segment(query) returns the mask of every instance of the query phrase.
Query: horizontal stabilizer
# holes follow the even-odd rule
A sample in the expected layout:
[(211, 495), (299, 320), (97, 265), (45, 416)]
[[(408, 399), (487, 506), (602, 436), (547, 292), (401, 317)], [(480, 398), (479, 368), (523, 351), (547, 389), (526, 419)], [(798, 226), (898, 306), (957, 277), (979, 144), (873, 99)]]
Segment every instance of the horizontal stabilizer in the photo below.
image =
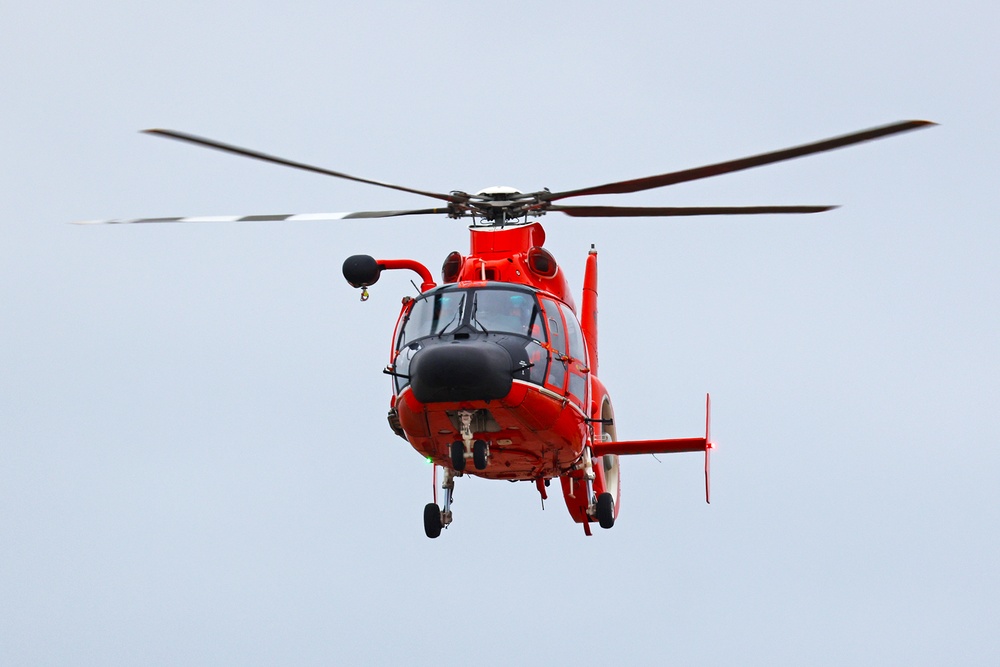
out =
[(618, 455), (661, 454), (688, 452), (705, 452), (705, 466), (706, 502), (710, 502), (710, 452), (714, 445), (711, 440), (711, 408), (710, 397), (706, 395), (706, 431), (704, 437), (632, 441), (617, 441), (595, 442), (592, 447), (592, 451), (595, 456)]

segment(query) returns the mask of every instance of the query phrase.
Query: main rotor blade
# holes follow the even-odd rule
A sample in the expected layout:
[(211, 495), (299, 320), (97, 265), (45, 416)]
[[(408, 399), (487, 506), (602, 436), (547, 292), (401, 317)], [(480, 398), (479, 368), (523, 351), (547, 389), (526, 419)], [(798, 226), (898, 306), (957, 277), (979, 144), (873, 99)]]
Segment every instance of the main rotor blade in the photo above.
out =
[(544, 198), (550, 201), (579, 196), (605, 194), (631, 193), (724, 174), (831, 150), (936, 124), (930, 121), (910, 120), (865, 130), (812, 143), (730, 161), (648, 177), (611, 183), (575, 190), (553, 193)]
[(149, 218), (79, 221), (72, 224), (124, 224), (147, 223), (178, 223), (223, 222), (317, 221), (326, 221), (365, 218), (383, 218), (413, 215), (440, 214), (450, 213), (448, 208), (434, 208), (432, 209), (387, 211), (342, 212), (302, 214), (287, 214), (232, 216), (163, 217)]
[(752, 206), (730, 207), (630, 207), (608, 206), (564, 206), (554, 205), (545, 210), (550, 211), (558, 211), (574, 217), (663, 217), (686, 216), (722, 215), (775, 214), (802, 214), (817, 213), (832, 210), (838, 206)]
[(181, 132), (165, 129), (148, 129), (141, 132), (153, 135), (173, 139), (269, 162), (335, 177), (425, 196), (453, 203), (459, 203), (465, 200), (453, 195), (425, 191), (359, 177), (303, 163), (293, 161), (252, 150)]

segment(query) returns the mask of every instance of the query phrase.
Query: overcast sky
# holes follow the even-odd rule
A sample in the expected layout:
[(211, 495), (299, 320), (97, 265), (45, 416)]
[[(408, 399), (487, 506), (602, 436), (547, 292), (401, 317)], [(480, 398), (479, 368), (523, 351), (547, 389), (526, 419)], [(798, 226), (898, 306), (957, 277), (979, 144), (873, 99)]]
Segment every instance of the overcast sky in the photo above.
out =
[[(998, 409), (1000, 258), (999, 8), (991, 2), (731, 2), (512, 3), (128, 2), (39, 2), (2, 4), (0, 221), (0, 662), (6, 665), (211, 664), (768, 664), (998, 664), (1000, 433)], [(623, 459), (621, 513), (615, 527), (586, 538), (555, 491), (542, 512), (534, 486), (461, 478), (456, 488), (455, 523), (436, 541), (423, 536), (422, 508), (431, 498), (431, 468), (385, 424), (391, 386), (383, 374), (400, 299), (414, 291), (405, 272), (386, 274), (363, 305), (339, 272), (348, 254), (417, 259), (437, 273), (447, 252), (469, 248), (465, 226), (443, 218), (261, 224), (77, 226), (70, 221), (147, 216), (297, 213), (429, 207), (432, 200), (275, 166), (140, 134), (150, 126), (181, 130), (366, 177), (441, 192), (501, 185), (562, 190), (676, 170), (776, 149), (909, 118), (933, 119), (941, 126), (805, 159), (640, 194), (587, 200), (595, 204), (671, 205), (838, 204), (843, 208), (816, 216), (655, 220), (544, 219), (550, 248), (578, 291), (590, 243), (600, 251), (601, 376), (611, 392), (623, 440), (700, 435), (705, 392), (713, 396), (713, 504), (705, 505), (699, 454)]]

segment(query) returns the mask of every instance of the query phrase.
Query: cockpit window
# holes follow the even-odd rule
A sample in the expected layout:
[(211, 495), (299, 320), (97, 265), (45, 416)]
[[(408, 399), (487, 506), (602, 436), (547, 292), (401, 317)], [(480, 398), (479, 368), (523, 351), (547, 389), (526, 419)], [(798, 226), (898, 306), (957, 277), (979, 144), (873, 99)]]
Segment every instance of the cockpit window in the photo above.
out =
[(422, 337), (444, 333), (458, 327), (463, 319), (463, 312), (466, 295), (465, 291), (448, 291), (437, 293), (429, 297), (416, 300), (410, 312), (408, 320), (401, 334), (398, 348), (406, 346), (409, 342)]
[(499, 289), (477, 290), (472, 301), (471, 324), (477, 328), (492, 332), (514, 333), (544, 340), (538, 307), (533, 296), (523, 292)]
[(450, 333), (464, 325), (476, 330), (492, 333), (510, 333), (527, 336), (540, 341), (546, 340), (541, 313), (534, 295), (525, 291), (502, 289), (451, 289), (436, 292), (415, 301), (400, 335), (397, 349), (402, 349), (415, 340), (428, 336)]
[[(495, 287), (462, 288), (451, 286), (428, 292), (405, 305), (393, 359), (393, 373), (397, 395), (410, 384), (410, 363), (424, 348), (440, 344), (447, 345), (472, 338), (501, 346), (510, 354), (512, 364), (511, 371), (514, 379), (541, 385), (547, 379), (551, 356), (546, 344), (547, 338), (544, 316), (534, 293), (530, 291)], [(547, 302), (553, 316), (561, 321), (558, 309), (553, 302)], [(555, 337), (564, 342), (561, 324), (555, 327)], [(557, 372), (565, 376), (565, 362), (559, 362)], [(456, 334), (453, 339), (435, 340), (449, 334)], [(561, 379), (556, 385), (561, 389), (563, 383)], [(560, 350), (566, 345), (560, 341)]]

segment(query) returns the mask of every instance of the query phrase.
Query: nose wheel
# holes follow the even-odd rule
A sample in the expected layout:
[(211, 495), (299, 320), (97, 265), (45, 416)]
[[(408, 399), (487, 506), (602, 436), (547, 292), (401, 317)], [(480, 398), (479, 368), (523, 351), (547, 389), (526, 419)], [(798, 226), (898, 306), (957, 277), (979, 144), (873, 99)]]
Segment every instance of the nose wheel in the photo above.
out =
[(477, 470), (485, 470), (488, 464), (488, 457), (489, 453), (488, 448), (488, 444), (482, 440), (476, 440), (473, 445), (473, 459), (474, 465)]
[[(451, 444), (449, 453), (451, 458), (452, 466), (456, 472), (462, 472), (466, 469), (468, 457), (470, 459), (469, 449), (465, 442), (461, 441), (455, 441)], [(489, 446), (487, 442), (483, 440), (476, 440), (472, 443), (471, 450), (471, 456), (475, 469), (480, 470), (485, 470), (489, 462)]]
[(458, 472), (464, 471), (466, 466), (465, 449), (465, 444), (461, 441), (455, 441), (451, 444), (450, 455), (452, 463), (452, 467)]

